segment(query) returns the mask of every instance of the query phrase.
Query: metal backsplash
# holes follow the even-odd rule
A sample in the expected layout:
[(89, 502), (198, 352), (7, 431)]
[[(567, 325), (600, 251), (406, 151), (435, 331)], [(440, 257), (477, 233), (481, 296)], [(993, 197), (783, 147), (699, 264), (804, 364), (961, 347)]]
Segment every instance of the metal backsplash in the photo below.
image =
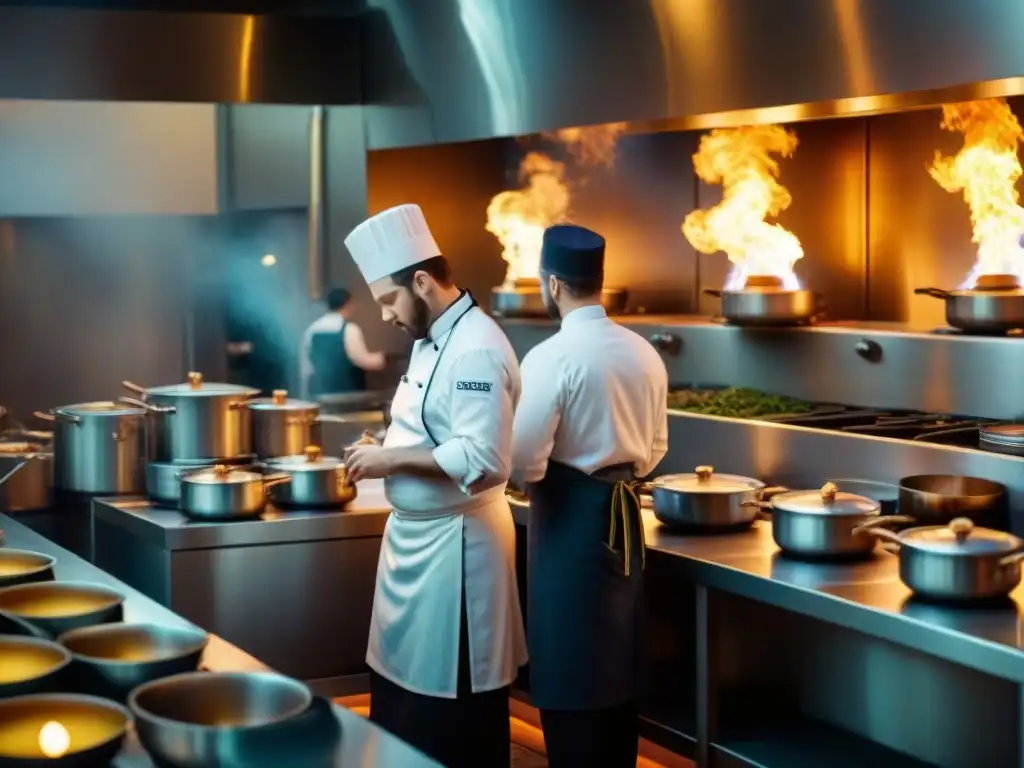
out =
[(756, 122), (784, 122), (836, 115), (868, 114), (985, 95), (1020, 94), (1024, 89), (1024, 12), (1018, 0), (689, 0), (431, 0), (368, 0), (365, 23), (364, 85), (370, 148), (377, 148), (527, 134), (564, 126), (631, 121), (641, 130), (695, 128)]

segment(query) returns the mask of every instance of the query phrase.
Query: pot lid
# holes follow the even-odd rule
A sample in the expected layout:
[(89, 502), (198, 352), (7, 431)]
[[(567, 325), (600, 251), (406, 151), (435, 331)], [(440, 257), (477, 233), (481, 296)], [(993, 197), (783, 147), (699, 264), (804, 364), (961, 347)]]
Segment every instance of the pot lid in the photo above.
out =
[(734, 475), (722, 474), (715, 474), (712, 466), (697, 466), (694, 473), (685, 473), (661, 476), (652, 481), (654, 486), (665, 488), (669, 490), (688, 493), (730, 494), (762, 489), (765, 485), (757, 479)]
[(109, 416), (142, 415), (146, 413), (145, 409), (120, 402), (104, 401), (98, 401), (56, 407), (53, 412), (68, 416), (79, 416), (102, 415)]
[(244, 386), (226, 383), (205, 382), (200, 372), (189, 372), (187, 382), (178, 384), (159, 386), (145, 389), (147, 396), (154, 395), (195, 396), (228, 395), (234, 394), (249, 397), (259, 394), (259, 390)]
[(249, 408), (253, 410), (264, 410), (268, 411), (289, 410), (318, 410), (320, 406), (316, 403), (288, 397), (287, 390), (274, 390), (271, 397), (267, 398), (260, 398), (250, 401)]
[(307, 446), (303, 454), (273, 458), (268, 460), (267, 464), (282, 471), (293, 472), (325, 470), (334, 470), (343, 465), (343, 460), (337, 457), (321, 455), (321, 448), (317, 446)]
[(956, 518), (945, 526), (933, 526), (913, 528), (904, 531), (899, 535), (902, 542), (917, 549), (943, 553), (973, 555), (1006, 554), (1016, 551), (1024, 547), (1024, 541), (1011, 534), (991, 529), (976, 527), (969, 518)]
[(180, 479), (184, 482), (214, 484), (250, 483), (263, 480), (263, 475), (257, 472), (238, 468), (227, 465), (216, 465), (192, 471), (183, 472)]
[(1024, 445), (1024, 424), (996, 424), (982, 427), (980, 430), (981, 437), (990, 441), (995, 442), (1004, 443), (1008, 445)]
[(779, 494), (772, 499), (773, 507), (794, 513), (851, 516), (869, 515), (879, 512), (880, 506), (877, 501), (859, 495), (839, 491), (834, 483), (826, 483), (820, 490), (794, 491)]

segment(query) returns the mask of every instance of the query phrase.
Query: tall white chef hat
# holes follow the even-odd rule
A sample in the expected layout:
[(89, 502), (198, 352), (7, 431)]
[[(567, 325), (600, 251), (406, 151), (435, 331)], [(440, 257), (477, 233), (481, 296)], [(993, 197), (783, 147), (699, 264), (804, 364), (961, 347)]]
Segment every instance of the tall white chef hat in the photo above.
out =
[(414, 204), (404, 204), (384, 211), (364, 221), (353, 230), (344, 241), (364, 279), (369, 284), (409, 267), (441, 254), (419, 206)]

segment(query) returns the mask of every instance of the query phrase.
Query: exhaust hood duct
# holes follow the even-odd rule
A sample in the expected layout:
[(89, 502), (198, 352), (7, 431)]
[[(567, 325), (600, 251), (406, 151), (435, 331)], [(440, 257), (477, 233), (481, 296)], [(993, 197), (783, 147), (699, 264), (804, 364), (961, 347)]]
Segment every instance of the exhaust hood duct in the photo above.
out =
[(868, 114), (973, 98), (1024, 93), (1024, 5), (1018, 0), (640, 0), (368, 0), (365, 24), (364, 86), (370, 148), (378, 148), (527, 134), (568, 126), (627, 121), (633, 130), (674, 130), (800, 120), (850, 114)]
[(356, 19), (133, 11), (0, 8), (0, 99), (49, 99), (164, 102), (253, 102), (291, 104), (356, 104), (360, 103), (359, 24)]

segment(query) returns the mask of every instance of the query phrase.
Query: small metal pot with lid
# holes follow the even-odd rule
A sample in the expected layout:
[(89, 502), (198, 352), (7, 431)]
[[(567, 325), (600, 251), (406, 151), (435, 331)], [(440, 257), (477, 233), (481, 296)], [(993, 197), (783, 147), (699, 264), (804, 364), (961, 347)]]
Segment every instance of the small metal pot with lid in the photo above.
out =
[(916, 596), (934, 600), (957, 602), (1005, 597), (1019, 585), (1022, 576), (1021, 563), (1024, 558), (1024, 541), (1009, 533), (977, 527), (968, 518), (956, 518), (947, 525), (910, 528), (897, 533), (872, 526), (865, 526), (865, 532), (897, 546), (899, 557), (899, 572), (901, 580)]
[(722, 299), (722, 317), (729, 323), (740, 326), (785, 327), (811, 322), (823, 309), (820, 295), (805, 289), (785, 289), (780, 278), (768, 275), (753, 275), (748, 277), (742, 290), (719, 290), (705, 289), (704, 294)]
[(1024, 292), (1015, 276), (1009, 275), (992, 274), (979, 276), (973, 289), (949, 291), (931, 287), (917, 288), (915, 294), (931, 296), (945, 301), (945, 316), (948, 324), (967, 333), (983, 335), (987, 334), (1000, 335), (1010, 331), (1024, 328)]
[(140, 494), (145, 487), (143, 456), (143, 431), (146, 413), (141, 407), (106, 401), (101, 401), (57, 407), (48, 413), (36, 412), (37, 417), (54, 423), (54, 484), (56, 488), (67, 491), (92, 494)]
[[(661, 476), (639, 487), (639, 492), (652, 495), (655, 518), (668, 527), (696, 530), (725, 530), (749, 526), (758, 516), (757, 504), (765, 495), (765, 484), (756, 479), (734, 475), (715, 474), (712, 466), (698, 466), (694, 472)], [(755, 502), (752, 506), (745, 502)]]
[(340, 507), (355, 499), (357, 494), (356, 487), (348, 481), (347, 470), (341, 458), (321, 455), (321, 448), (314, 445), (306, 446), (303, 454), (273, 458), (267, 461), (266, 466), (273, 470), (288, 473), (291, 477), (291, 482), (277, 486), (271, 492), (272, 501), (284, 507)]
[(321, 444), (321, 426), (318, 420), (320, 407), (317, 403), (290, 398), (286, 390), (274, 390), (270, 398), (258, 398), (248, 402), (248, 407), (252, 414), (253, 450), (260, 459), (294, 456), (302, 453), (307, 446)]
[(772, 519), (772, 534), (776, 543), (785, 554), (799, 558), (820, 559), (865, 557), (874, 551), (876, 540), (864, 524), (870, 522), (873, 526), (888, 523), (912, 522), (912, 519), (900, 516), (880, 516), (880, 503), (869, 498), (849, 493), (840, 492), (834, 484), (827, 483), (819, 490), (790, 491), (776, 495), (768, 502), (747, 502)]
[(287, 475), (264, 475), (256, 471), (225, 465), (217, 465), (209, 468), (187, 471), (180, 474), (180, 494), (179, 509), (185, 516), (201, 520), (236, 520), (256, 517), (264, 512), (268, 489), (275, 485), (291, 482), (291, 477)]
[(247, 404), (258, 394), (258, 390), (240, 385), (204, 382), (201, 373), (190, 372), (186, 383), (147, 389), (131, 382), (122, 382), (122, 386), (142, 396), (142, 401), (129, 401), (150, 410), (152, 432), (148, 441), (148, 459), (157, 461), (236, 459), (252, 453), (252, 420)]

